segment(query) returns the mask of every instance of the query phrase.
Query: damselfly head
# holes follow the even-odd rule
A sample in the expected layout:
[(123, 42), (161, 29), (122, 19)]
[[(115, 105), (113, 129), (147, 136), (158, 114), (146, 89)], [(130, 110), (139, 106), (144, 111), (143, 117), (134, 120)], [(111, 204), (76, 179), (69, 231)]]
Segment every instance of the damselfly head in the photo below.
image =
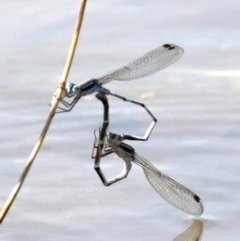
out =
[(120, 135), (114, 133), (108, 132), (107, 135), (107, 140), (110, 145), (115, 146), (116, 146), (122, 143), (123, 137), (124, 136)]
[(77, 85), (73, 83), (69, 83), (69, 81), (66, 85), (65, 89), (66, 91), (67, 96), (73, 96), (77, 94), (75, 93), (79, 93), (80, 89), (81, 91), (80, 85)]

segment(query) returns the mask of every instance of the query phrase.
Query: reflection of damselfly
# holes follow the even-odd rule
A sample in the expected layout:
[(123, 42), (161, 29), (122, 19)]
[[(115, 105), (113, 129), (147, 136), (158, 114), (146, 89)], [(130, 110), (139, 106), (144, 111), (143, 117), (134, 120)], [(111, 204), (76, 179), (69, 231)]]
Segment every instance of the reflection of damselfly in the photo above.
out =
[(184, 52), (182, 48), (176, 45), (172, 44), (166, 44), (154, 50), (132, 62), (124, 67), (110, 73), (104, 76), (97, 79), (91, 79), (85, 82), (80, 85), (71, 83), (68, 83), (62, 97), (60, 101), (62, 105), (57, 108), (61, 110), (58, 112), (67, 112), (71, 110), (82, 96), (86, 96), (95, 92), (104, 92), (105, 94), (114, 96), (121, 99), (141, 106), (148, 111), (144, 104), (136, 102), (116, 94), (109, 90), (102, 87), (102, 85), (114, 80), (128, 80), (135, 79), (147, 76), (152, 74), (165, 68), (178, 60), (182, 56)]
[(185, 231), (178, 235), (173, 241), (200, 241), (202, 237), (203, 233), (203, 228), (204, 230), (203, 223), (201, 220), (195, 220), (191, 226)]
[[(132, 163), (133, 162), (141, 167), (143, 170), (147, 179), (154, 189), (168, 202), (181, 210), (193, 215), (201, 215), (203, 212), (203, 204), (199, 196), (161, 172), (148, 161), (136, 153), (133, 147), (123, 142), (123, 140), (138, 140), (135, 136), (127, 135), (119, 135), (114, 133), (106, 132), (109, 122), (108, 108), (109, 108), (107, 99), (105, 93), (99, 93), (95, 96), (103, 103), (104, 109), (104, 120), (98, 138), (95, 134), (95, 140), (93, 148), (92, 158), (95, 158), (95, 163), (94, 168), (105, 186), (108, 186), (127, 177), (127, 176), (131, 169)], [(111, 154), (114, 153), (124, 160), (125, 164), (125, 168), (121, 174), (113, 178), (107, 180), (102, 171), (100, 165), (101, 158)]]

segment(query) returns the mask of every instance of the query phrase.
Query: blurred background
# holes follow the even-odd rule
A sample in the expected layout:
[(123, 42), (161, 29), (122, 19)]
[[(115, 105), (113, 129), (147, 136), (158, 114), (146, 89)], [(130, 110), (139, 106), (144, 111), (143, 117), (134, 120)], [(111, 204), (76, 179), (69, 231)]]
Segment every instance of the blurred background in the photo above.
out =
[[(152, 50), (166, 43), (175, 43), (186, 51), (181, 59), (169, 67), (154, 75), (141, 79), (127, 82), (115, 81), (104, 86), (119, 94), (146, 104), (158, 120), (157, 124), (148, 142), (134, 142), (130, 143), (140, 155), (144, 157), (166, 174), (198, 194), (204, 202), (205, 211), (201, 218), (204, 228), (202, 240), (239, 240), (240, 204), (239, 188), (240, 182), (239, 146), (240, 140), (240, 80), (239, 59), (240, 51), (239, 18), (240, 4), (239, 0), (223, 1), (158, 1), (88, 0), (84, 20), (75, 57), (68, 80), (75, 83), (80, 83), (92, 77), (97, 78), (126, 64)], [(0, 240), (74, 240), (154, 240), (171, 240), (191, 226), (195, 218), (176, 209), (161, 198), (148, 183), (141, 169), (134, 165), (127, 179), (106, 188), (102, 184), (94, 170), (91, 155), (94, 139), (93, 132), (102, 125), (102, 105), (91, 95), (81, 99), (71, 113), (56, 115), (37, 158), (18, 196), (0, 228)], [(0, 207), (2, 207), (19, 178), (27, 160), (40, 134), (50, 109), (49, 104), (56, 89), (65, 64), (79, 8), (79, 0), (40, 1), (13, 0), (1, 2), (0, 15), (0, 129), (1, 133), (0, 162)], [(109, 130), (113, 132), (143, 135), (152, 121), (141, 108), (109, 96), (110, 110), (110, 123)], [(102, 161), (104, 169), (110, 176), (118, 174), (122, 168), (123, 162), (114, 155)]]

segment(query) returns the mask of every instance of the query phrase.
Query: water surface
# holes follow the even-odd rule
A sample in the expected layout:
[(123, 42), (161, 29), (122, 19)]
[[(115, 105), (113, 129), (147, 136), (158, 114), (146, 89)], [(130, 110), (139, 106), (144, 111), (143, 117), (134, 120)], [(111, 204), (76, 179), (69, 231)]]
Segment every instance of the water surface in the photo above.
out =
[[(158, 122), (148, 142), (132, 144), (138, 153), (150, 161), (162, 171), (198, 194), (204, 202), (205, 212), (201, 218), (204, 228), (202, 240), (239, 240), (240, 204), (239, 188), (240, 184), (240, 166), (239, 162), (240, 150), (240, 82), (239, 59), (240, 49), (239, 20), (240, 1), (233, 1), (175, 1), (107, 1), (101, 2), (94, 0), (88, 2), (82, 30), (77, 51), (68, 81), (79, 83), (91, 77), (97, 77), (123, 65), (165, 43), (174, 43), (184, 48), (185, 54), (178, 62), (157, 74), (146, 78), (129, 82), (113, 82), (106, 86), (117, 93), (145, 103), (157, 118)], [(148, 240), (172, 240), (190, 227), (196, 219), (169, 205), (152, 189), (140, 168), (134, 165), (127, 179), (107, 188), (103, 185), (93, 169), (91, 154), (94, 139), (93, 130), (98, 129), (102, 122), (102, 107), (93, 95), (82, 99), (71, 113), (55, 117), (41, 150), (18, 196), (0, 229), (0, 240), (8, 241), (35, 240)], [(0, 118), (1, 141), (0, 184), (0, 206), (2, 207), (24, 168), (27, 159), (42, 129), (49, 112), (49, 103), (61, 76), (70, 43), (78, 9), (79, 1), (13, 1), (1, 3), (0, 14), (0, 54)], [(143, 135), (151, 120), (142, 109), (110, 97), (110, 131)], [(119, 172), (123, 166), (120, 160), (113, 156), (105, 166), (108, 171)]]

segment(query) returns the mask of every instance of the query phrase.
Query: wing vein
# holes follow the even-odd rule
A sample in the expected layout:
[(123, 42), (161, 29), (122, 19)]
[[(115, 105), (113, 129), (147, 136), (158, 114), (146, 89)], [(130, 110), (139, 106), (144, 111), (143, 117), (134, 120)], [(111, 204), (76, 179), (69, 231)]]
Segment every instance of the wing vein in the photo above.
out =
[(134, 157), (134, 162), (142, 167), (146, 177), (149, 182), (159, 195), (160, 195), (168, 202), (174, 206), (188, 213), (195, 215), (201, 215), (203, 212), (203, 205), (201, 199), (193, 192), (182, 185), (161, 172), (145, 159), (140, 156), (136, 153)]
[(165, 68), (175, 62), (183, 55), (184, 51), (181, 47), (173, 44), (166, 44), (154, 50), (139, 58), (125, 66), (102, 77), (98, 78), (98, 82), (101, 84), (105, 84), (113, 80), (128, 80), (140, 78), (153, 74)]

